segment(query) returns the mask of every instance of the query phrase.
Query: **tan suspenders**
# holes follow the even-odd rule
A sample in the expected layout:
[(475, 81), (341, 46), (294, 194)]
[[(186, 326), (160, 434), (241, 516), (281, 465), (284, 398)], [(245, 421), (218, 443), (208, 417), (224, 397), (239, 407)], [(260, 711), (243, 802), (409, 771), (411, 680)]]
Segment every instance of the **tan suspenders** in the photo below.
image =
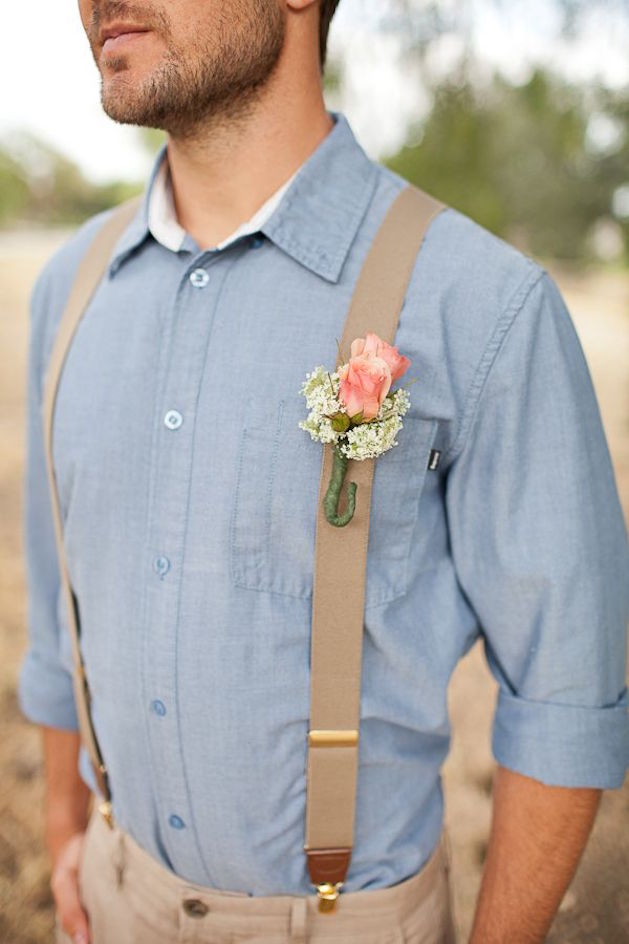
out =
[[(311, 642), (311, 696), (308, 741), (305, 849), (311, 881), (317, 889), (321, 911), (332, 911), (349, 867), (353, 842), (358, 753), (363, 623), (370, 505), (374, 460), (351, 461), (349, 478), (358, 484), (356, 511), (349, 524), (340, 529), (327, 523), (322, 503), (331, 472), (332, 448), (328, 443), (323, 448), (316, 526)], [(55, 338), (44, 384), (43, 407), (45, 446), (60, 571), (74, 655), (74, 689), (81, 737), (87, 751), (101, 796), (100, 809), (108, 824), (113, 824), (110, 785), (90, 715), (90, 694), (81, 653), (78, 613), (66, 566), (59, 501), (52, 459), (52, 427), (56, 392), (64, 361), (78, 323), (103, 275), (115, 243), (135, 213), (141, 197), (135, 197), (119, 205), (96, 234), (81, 262)], [(394, 199), (377, 232), (359, 276), (344, 327), (340, 350), (347, 355), (352, 340), (371, 331), (393, 344), (400, 313), (415, 260), (429, 224), (445, 206), (414, 186), (406, 185)], [(344, 581), (337, 580), (342, 563)]]
[[(305, 847), (311, 880), (318, 890), (320, 910), (332, 910), (349, 866), (352, 851), (358, 755), (364, 599), (372, 478), (376, 459), (351, 461), (346, 480), (358, 483), (356, 509), (348, 525), (339, 528), (328, 524), (322, 504), (332, 467), (332, 444), (324, 446), (317, 510), (311, 640), (311, 689)], [(413, 265), (429, 223), (444, 206), (414, 186), (406, 186), (395, 198), (376, 234), (359, 275), (343, 331), (340, 350), (347, 357), (351, 341), (371, 330), (392, 344)]]
[(131, 220), (142, 198), (135, 197), (119, 205), (98, 232), (81, 261), (56, 334), (44, 381), (43, 396), (43, 423), (47, 468), (49, 481), (59, 568), (72, 644), (74, 671), (74, 692), (81, 738), (88, 754), (102, 799), (101, 810), (106, 817), (111, 815), (110, 793), (106, 768), (99, 748), (90, 713), (90, 694), (80, 647), (80, 628), (74, 595), (69, 580), (64, 548), (60, 508), (52, 457), (53, 412), (58, 384), (67, 352), (81, 317), (103, 275), (116, 241)]

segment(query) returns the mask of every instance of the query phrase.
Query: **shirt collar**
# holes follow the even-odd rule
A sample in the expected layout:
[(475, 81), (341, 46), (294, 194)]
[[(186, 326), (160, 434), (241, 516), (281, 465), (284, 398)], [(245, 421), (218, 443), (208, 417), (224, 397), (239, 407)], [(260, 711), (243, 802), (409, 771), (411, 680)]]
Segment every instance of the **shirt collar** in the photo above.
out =
[[(168, 249), (175, 252), (193, 246), (190, 237), (177, 219), (167, 154), (163, 148), (163, 155), (150, 191), (148, 205), (148, 227), (153, 237)], [(298, 172), (299, 168), (285, 183), (280, 186), (248, 220), (242, 223), (228, 236), (217, 244), (215, 248), (222, 249), (241, 236), (256, 232), (271, 215)]]
[[(334, 119), (334, 126), (296, 172), (275, 208), (259, 229), (282, 250), (307, 268), (331, 282), (337, 282), (348, 252), (375, 188), (377, 177), (377, 165), (367, 155), (357, 140), (346, 117), (342, 112), (329, 110), (328, 114)], [(133, 218), (116, 243), (108, 267), (109, 277), (113, 276), (123, 262), (152, 235), (149, 226), (150, 198), (167, 151), (167, 143), (163, 143), (157, 154), (140, 204)], [(182, 248), (189, 244), (184, 240)]]

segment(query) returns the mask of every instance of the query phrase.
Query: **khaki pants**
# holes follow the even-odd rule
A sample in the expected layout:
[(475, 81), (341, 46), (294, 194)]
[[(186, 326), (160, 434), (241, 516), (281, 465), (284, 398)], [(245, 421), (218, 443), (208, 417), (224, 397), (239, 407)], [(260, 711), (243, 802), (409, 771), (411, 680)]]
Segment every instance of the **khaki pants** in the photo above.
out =
[[(110, 829), (95, 809), (89, 823), (79, 877), (81, 897), (90, 919), (93, 944), (256, 944), (324, 944), (456, 944), (450, 884), (450, 860), (447, 834), (443, 834), (430, 859), (419, 872), (402, 882), (386, 888), (339, 894), (336, 913), (323, 914), (318, 911), (316, 896), (255, 896), (216, 890), (186, 882), (161, 865), (120, 828)], [(57, 944), (69, 944), (70, 939), (57, 927)]]

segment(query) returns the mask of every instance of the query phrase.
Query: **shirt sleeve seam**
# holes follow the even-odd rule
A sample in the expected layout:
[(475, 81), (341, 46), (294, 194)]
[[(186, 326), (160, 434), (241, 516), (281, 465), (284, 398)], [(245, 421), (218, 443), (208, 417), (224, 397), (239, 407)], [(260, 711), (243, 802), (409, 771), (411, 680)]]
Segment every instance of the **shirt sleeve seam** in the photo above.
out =
[(510, 692), (499, 685), (498, 701), (505, 703), (515, 701), (524, 706), (531, 705), (537, 708), (600, 712), (605, 711), (626, 711), (629, 694), (628, 688), (625, 684), (614, 701), (601, 704), (583, 704), (551, 701), (547, 699), (530, 698), (518, 692)]
[(484, 350), (469, 386), (462, 414), (459, 431), (443, 459), (444, 463), (452, 462), (464, 449), (482, 392), (490, 372), (509, 330), (526, 303), (534, 289), (547, 274), (545, 268), (529, 260), (534, 269), (519, 285), (496, 323)]

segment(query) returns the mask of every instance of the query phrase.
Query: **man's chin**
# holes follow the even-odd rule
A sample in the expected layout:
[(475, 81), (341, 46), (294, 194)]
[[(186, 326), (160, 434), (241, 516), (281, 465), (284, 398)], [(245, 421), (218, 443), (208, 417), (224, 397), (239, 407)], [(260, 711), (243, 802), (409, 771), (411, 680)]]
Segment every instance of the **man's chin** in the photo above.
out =
[(152, 123), (153, 119), (159, 119), (156, 113), (157, 100), (159, 96), (159, 87), (163, 78), (158, 65), (148, 69), (134, 68), (125, 68), (115, 72), (101, 72), (101, 83), (100, 96), (102, 109), (111, 119), (119, 123), (153, 127), (158, 127)]
[(105, 113), (113, 120), (120, 123), (135, 124), (142, 124), (142, 115), (146, 110), (138, 95), (139, 83), (136, 78), (128, 71), (101, 79), (101, 105)]
[(128, 102), (113, 92), (101, 98), (101, 103), (103, 110), (108, 117), (117, 123), (144, 126), (150, 126), (150, 119), (138, 103)]

